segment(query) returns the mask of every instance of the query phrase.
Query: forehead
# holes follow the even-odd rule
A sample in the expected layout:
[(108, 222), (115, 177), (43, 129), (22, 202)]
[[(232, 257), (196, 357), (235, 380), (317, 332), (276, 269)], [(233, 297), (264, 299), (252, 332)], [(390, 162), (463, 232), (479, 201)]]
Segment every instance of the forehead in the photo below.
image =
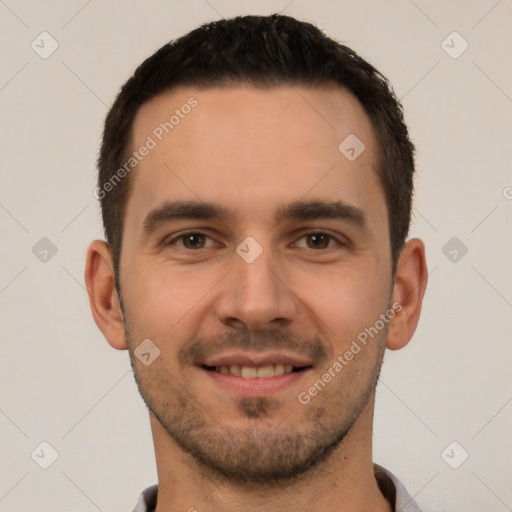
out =
[(253, 214), (262, 213), (273, 204), (285, 204), (288, 199), (298, 200), (306, 196), (335, 200), (344, 199), (360, 207), (372, 207), (371, 200), (380, 208), (385, 204), (376, 171), (376, 141), (370, 121), (363, 108), (354, 96), (338, 86), (309, 88), (296, 86), (257, 88), (248, 86), (206, 88), (181, 87), (159, 95), (142, 106), (134, 121), (130, 150), (138, 151), (145, 146), (150, 147), (132, 173), (133, 184), (128, 204), (143, 215), (143, 211), (169, 199), (197, 199), (220, 203), (235, 211), (250, 209)]

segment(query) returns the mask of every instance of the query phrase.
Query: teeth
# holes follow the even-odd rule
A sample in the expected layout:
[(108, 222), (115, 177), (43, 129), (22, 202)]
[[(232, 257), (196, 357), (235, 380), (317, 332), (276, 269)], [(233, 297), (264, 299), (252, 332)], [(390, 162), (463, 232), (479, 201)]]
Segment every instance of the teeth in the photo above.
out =
[(284, 365), (279, 363), (274, 365), (267, 365), (259, 368), (247, 366), (232, 365), (230, 366), (216, 366), (216, 371), (222, 374), (229, 374), (246, 378), (266, 378), (291, 373), (293, 370), (293, 366), (288, 364)]
[(241, 376), (244, 378), (256, 378), (257, 376), (257, 369), (253, 367), (242, 366), (241, 371)]
[(237, 365), (232, 365), (229, 367), (224, 367), (226, 368), (230, 371), (227, 372), (233, 374), (231, 375), (241, 376), (241, 367)]
[(257, 377), (260, 378), (265, 378), (274, 376), (274, 366), (272, 365), (266, 365), (268, 366), (261, 367), (257, 369)]

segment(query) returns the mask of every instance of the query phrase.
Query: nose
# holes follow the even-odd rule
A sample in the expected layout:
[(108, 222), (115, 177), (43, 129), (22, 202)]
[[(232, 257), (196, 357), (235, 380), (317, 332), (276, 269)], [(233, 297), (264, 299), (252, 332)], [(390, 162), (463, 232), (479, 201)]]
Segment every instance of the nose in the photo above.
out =
[(279, 267), (268, 250), (264, 250), (254, 261), (249, 262), (236, 253), (232, 256), (234, 267), (229, 273), (220, 290), (216, 302), (216, 315), (221, 322), (233, 328), (242, 328), (253, 330), (288, 326), (298, 314), (300, 304), (298, 299), (291, 288), (284, 270)]

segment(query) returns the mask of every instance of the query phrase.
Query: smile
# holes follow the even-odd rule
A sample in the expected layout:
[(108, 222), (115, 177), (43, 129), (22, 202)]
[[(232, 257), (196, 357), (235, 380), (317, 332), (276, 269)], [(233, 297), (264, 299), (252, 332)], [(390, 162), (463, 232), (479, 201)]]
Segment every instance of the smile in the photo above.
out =
[(306, 367), (295, 367), (290, 364), (284, 364), (278, 363), (276, 364), (268, 364), (264, 366), (257, 367), (253, 366), (229, 365), (217, 366), (213, 367), (205, 366), (208, 370), (223, 374), (229, 374), (248, 379), (253, 379), (257, 378), (260, 379), (273, 377), (291, 373), (295, 371), (301, 371)]

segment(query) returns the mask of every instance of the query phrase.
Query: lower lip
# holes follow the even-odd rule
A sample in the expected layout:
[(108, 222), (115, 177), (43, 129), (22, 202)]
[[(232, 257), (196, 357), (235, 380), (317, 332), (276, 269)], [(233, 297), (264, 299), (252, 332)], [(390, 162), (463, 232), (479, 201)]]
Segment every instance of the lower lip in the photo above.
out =
[(304, 376), (310, 372), (310, 368), (297, 372), (293, 372), (277, 376), (262, 378), (246, 378), (230, 374), (226, 374), (202, 368), (203, 371), (215, 382), (220, 386), (230, 392), (242, 396), (268, 396), (297, 384)]

